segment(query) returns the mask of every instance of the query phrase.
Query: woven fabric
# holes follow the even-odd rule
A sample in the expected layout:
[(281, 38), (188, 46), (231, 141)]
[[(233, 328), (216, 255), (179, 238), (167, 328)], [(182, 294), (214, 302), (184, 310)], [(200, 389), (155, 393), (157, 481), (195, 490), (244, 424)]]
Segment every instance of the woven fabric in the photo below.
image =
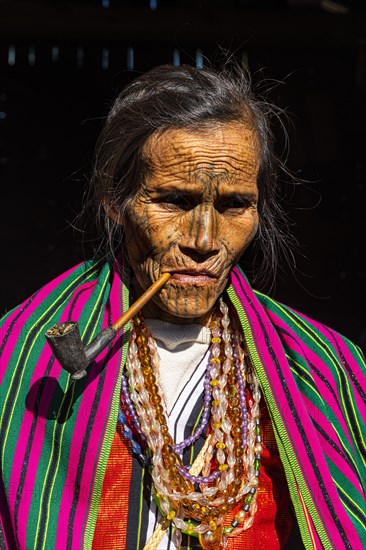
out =
[[(263, 447), (260, 483), (258, 489), (258, 508), (253, 525), (250, 529), (236, 537), (229, 538), (226, 550), (268, 550), (279, 550), (284, 549), (293, 526), (293, 520), (290, 510), (290, 499), (283, 468), (280, 459), (271, 423), (266, 406), (262, 402), (261, 411), (261, 422), (263, 433)], [(136, 538), (142, 539), (143, 533), (137, 533), (146, 529), (146, 524), (141, 521), (135, 521), (134, 536), (132, 540), (127, 540), (127, 525), (129, 521), (129, 494), (133, 484), (134, 490), (144, 492), (144, 485), (140, 476), (131, 476), (133, 459), (129, 450), (129, 443), (121, 433), (121, 426), (118, 424), (107, 466), (93, 544), (93, 550), (110, 550), (135, 548)], [(182, 546), (187, 550), (197, 547), (199, 541), (194, 537), (184, 537)], [(229, 525), (235, 514), (231, 513), (225, 520), (225, 525)], [(141, 513), (131, 515), (137, 518), (142, 518)], [(168, 548), (162, 543), (159, 548)]]
[[(1, 324), (0, 373), (2, 413), (0, 423), (1, 508), (0, 547), (41, 550), (75, 548), (91, 549), (97, 520), (105, 473), (116, 428), (122, 371), (126, 356), (128, 327), (88, 369), (88, 376), (74, 383), (53, 357), (44, 337), (44, 331), (58, 321), (78, 320), (83, 340), (86, 344), (103, 328), (119, 317), (128, 307), (128, 280), (122, 279), (118, 268), (87, 261), (67, 272), (47, 285), (5, 316)], [(358, 549), (363, 547), (365, 517), (361, 483), (365, 478), (362, 442), (362, 415), (364, 411), (362, 356), (358, 348), (335, 332), (251, 289), (241, 270), (234, 268), (228, 295), (239, 317), (268, 409), (302, 539), (306, 548)]]

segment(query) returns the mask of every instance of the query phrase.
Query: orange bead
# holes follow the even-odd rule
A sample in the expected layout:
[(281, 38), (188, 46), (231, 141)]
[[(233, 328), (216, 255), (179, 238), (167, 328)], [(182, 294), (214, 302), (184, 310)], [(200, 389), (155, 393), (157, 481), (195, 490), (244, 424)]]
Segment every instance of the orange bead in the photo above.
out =
[(213, 531), (208, 531), (205, 533), (199, 533), (199, 542), (201, 546), (204, 550), (220, 550), (224, 548), (223, 537), (223, 526), (219, 526)]

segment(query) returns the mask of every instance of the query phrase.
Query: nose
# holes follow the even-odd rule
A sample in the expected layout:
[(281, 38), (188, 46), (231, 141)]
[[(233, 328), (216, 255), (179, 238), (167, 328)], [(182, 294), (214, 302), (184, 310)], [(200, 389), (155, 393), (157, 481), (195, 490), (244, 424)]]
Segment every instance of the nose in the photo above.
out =
[(200, 205), (191, 211), (192, 217), (189, 230), (188, 238), (184, 247), (193, 250), (197, 253), (204, 255), (211, 254), (219, 250), (219, 245), (217, 237), (218, 229), (218, 215), (213, 205)]

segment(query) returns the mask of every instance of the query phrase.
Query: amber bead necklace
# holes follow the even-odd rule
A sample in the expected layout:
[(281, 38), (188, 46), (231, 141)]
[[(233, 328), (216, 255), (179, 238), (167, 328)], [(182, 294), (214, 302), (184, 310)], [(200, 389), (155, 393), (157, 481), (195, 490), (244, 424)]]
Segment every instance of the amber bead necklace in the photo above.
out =
[[(221, 298), (219, 308), (214, 314), (211, 327), (212, 339), (205, 394), (209, 391), (209, 399), (204, 399), (205, 407), (210, 407), (209, 422), (209, 437), (198, 476), (190, 473), (190, 466), (183, 465), (182, 456), (183, 450), (197, 439), (195, 434), (183, 442), (176, 444), (169, 432), (164, 401), (159, 384), (159, 358), (156, 344), (145, 326), (140, 314), (132, 322), (126, 370), (124, 393), (128, 392), (129, 409), (133, 405), (134, 423), (146, 442), (152, 457), (151, 472), (155, 496), (166, 524), (172, 522), (174, 526), (172, 538), (176, 548), (181, 548), (182, 532), (198, 536), (201, 546), (205, 549), (225, 548), (228, 537), (235, 536), (251, 526), (257, 506), (256, 501), (262, 447), (261, 438), (259, 401), (261, 396), (257, 380), (250, 363), (249, 356), (244, 352), (241, 333), (230, 321), (228, 307)], [(230, 525), (224, 526), (225, 515), (239, 508)]]

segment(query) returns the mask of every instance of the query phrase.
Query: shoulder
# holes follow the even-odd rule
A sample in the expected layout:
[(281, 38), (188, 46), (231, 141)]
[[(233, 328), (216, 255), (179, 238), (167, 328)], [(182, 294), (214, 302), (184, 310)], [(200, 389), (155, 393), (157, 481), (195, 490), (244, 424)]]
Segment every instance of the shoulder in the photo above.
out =
[(294, 371), (305, 370), (302, 365), (306, 364), (306, 369), (319, 377), (333, 378), (339, 388), (346, 386), (350, 383), (356, 393), (363, 395), (362, 388), (364, 384), (365, 370), (365, 358), (360, 348), (347, 338), (328, 326), (301, 313), (288, 306), (283, 304), (260, 292), (254, 291), (256, 296), (263, 307), (272, 325), (275, 329), (284, 347), (286, 355), (291, 362)]
[(12, 347), (24, 340), (25, 334), (33, 333), (35, 335), (44, 328), (45, 323), (52, 323), (62, 312), (67, 304), (71, 304), (83, 293), (89, 294), (99, 282), (101, 270), (101, 262), (90, 260), (73, 267), (43, 286), (22, 303), (4, 315), (0, 322), (0, 355), (8, 345)]
[(309, 346), (318, 348), (324, 346), (339, 350), (345, 346), (351, 350), (358, 358), (363, 356), (362, 351), (350, 340), (345, 336), (325, 324), (306, 315), (289, 306), (277, 301), (270, 297), (256, 290), (254, 292), (259, 301), (264, 308), (271, 321), (278, 327), (281, 333), (286, 333), (286, 326), (304, 340)]

